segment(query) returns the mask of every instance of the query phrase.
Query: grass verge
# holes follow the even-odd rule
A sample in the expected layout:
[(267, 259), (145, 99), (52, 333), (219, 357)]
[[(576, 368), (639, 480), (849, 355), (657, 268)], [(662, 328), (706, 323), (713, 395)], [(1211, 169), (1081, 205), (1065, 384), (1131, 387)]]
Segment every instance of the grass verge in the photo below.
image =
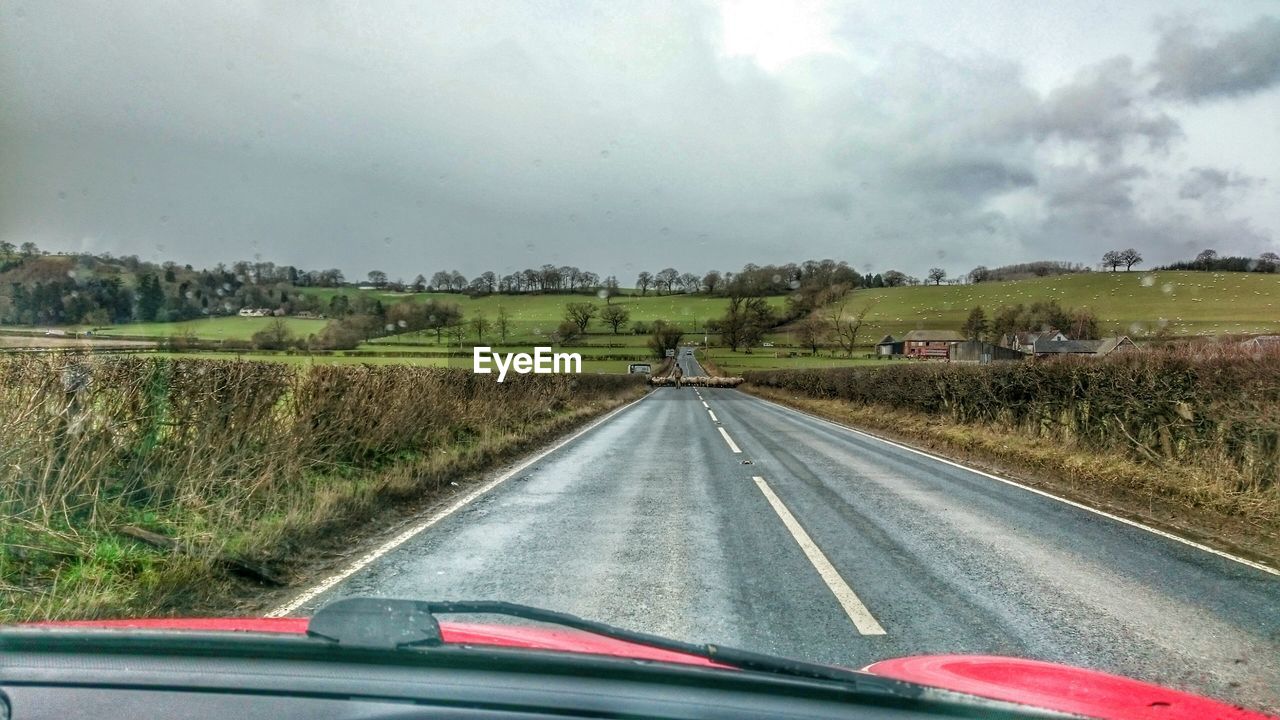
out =
[(225, 613), (268, 591), (270, 583), (305, 579), (304, 561), (364, 529), (371, 519), (398, 509), (422, 507), (463, 489), (471, 478), (645, 392), (641, 379), (612, 376), (527, 376), (499, 385), (457, 370), (401, 367), (287, 367), (266, 363), (43, 355), (0, 358), (0, 514), (0, 621)]

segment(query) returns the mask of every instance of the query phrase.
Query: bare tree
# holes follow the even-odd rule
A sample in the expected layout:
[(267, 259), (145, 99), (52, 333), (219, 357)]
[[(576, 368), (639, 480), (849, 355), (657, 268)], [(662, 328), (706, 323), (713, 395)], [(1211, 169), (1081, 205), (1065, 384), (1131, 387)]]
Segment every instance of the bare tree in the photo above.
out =
[(491, 323), (483, 313), (476, 313), (470, 321), (470, 325), (476, 333), (477, 341), (483, 341), (483, 336), (491, 327)]
[(941, 281), (945, 279), (947, 275), (945, 269), (934, 267), (929, 270), (927, 276), (929, 280), (933, 281), (935, 285), (940, 285)]
[(449, 272), (445, 271), (438, 271), (433, 274), (430, 284), (430, 288), (438, 292), (449, 292), (451, 289), (451, 276)]
[(500, 305), (497, 310), (494, 327), (498, 332), (500, 337), (500, 341), (505, 344), (510, 329), (511, 321), (510, 315), (504, 307)]
[(368, 273), (368, 279), (371, 285), (378, 287), (382, 287), (386, 285), (388, 280), (387, 274), (385, 272), (378, 270), (373, 270)]
[(1211, 265), (1218, 259), (1218, 253), (1212, 249), (1205, 249), (1196, 256), (1195, 262), (1200, 265), (1206, 270), (1211, 269)]
[(642, 296), (646, 295), (647, 291), (652, 285), (654, 280), (652, 274), (646, 271), (642, 271), (637, 278), (636, 285)]
[(723, 278), (717, 270), (712, 270), (704, 275), (701, 282), (708, 294), (715, 294), (717, 288), (721, 283)]
[(620, 291), (619, 287), (619, 283), (615, 275), (611, 275), (606, 277), (603, 283), (602, 290), (606, 304), (611, 304), (612, 297), (618, 295)]
[(755, 296), (749, 297), (736, 295), (731, 296), (725, 313), (718, 323), (722, 341), (736, 352), (739, 347), (744, 347), (748, 350), (761, 339), (766, 331), (773, 326), (776, 321), (773, 310), (764, 298)]
[(665, 289), (668, 295), (672, 292), (675, 285), (679, 280), (680, 274), (675, 268), (665, 268), (657, 273), (654, 279), (655, 284), (660, 292)]
[(693, 273), (684, 273), (678, 278), (677, 282), (682, 291), (690, 294), (699, 292), (701, 289), (701, 279)]
[(622, 305), (617, 306), (609, 305), (602, 310), (600, 315), (602, 322), (611, 327), (614, 334), (618, 334), (621, 327), (629, 321), (630, 315), (629, 311)]
[(597, 316), (599, 312), (598, 307), (591, 303), (587, 302), (577, 302), (567, 304), (565, 308), (565, 320), (572, 323), (577, 326), (579, 333), (585, 333), (587, 327), (591, 320)]
[(1114, 250), (1105, 252), (1102, 259), (1102, 266), (1109, 268), (1114, 272), (1118, 269), (1118, 266), (1124, 263), (1119, 252)]
[(1143, 259), (1139, 252), (1133, 248), (1129, 248), (1119, 252), (1118, 258), (1126, 267), (1126, 271), (1130, 271), (1133, 265), (1142, 263)]
[(816, 355), (821, 344), (831, 334), (831, 325), (829, 320), (816, 312), (811, 313), (796, 323), (795, 328), (796, 337), (801, 344), (811, 349), (811, 355)]
[(888, 270), (881, 276), (885, 287), (898, 287), (906, 284), (909, 278), (906, 274), (896, 270)]
[(867, 302), (850, 315), (845, 312), (851, 298), (846, 297), (838, 304), (833, 304), (830, 308), (828, 316), (831, 329), (831, 335), (836, 341), (847, 357), (851, 357), (856, 346), (858, 336), (865, 323), (865, 319), (875, 304), (875, 301)]

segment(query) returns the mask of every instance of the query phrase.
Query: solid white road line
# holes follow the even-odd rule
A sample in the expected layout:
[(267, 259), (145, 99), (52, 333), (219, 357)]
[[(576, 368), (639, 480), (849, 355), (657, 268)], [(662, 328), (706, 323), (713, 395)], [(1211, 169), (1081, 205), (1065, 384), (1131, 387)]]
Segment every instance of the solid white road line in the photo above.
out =
[(861, 635), (885, 635), (885, 631), (795, 518), (762, 477), (754, 476), (753, 480), (828, 587), (833, 593)]
[(336, 573), (318, 583), (269, 613), (266, 617), (282, 617), (294, 612), (307, 603), (412, 538), (552, 453), (574, 441), (586, 433), (604, 423), (620, 412), (641, 402), (650, 395), (646, 395), (636, 400), (625, 404), (601, 417), (555, 445), (531, 457), (494, 479), (482, 485), (446, 507), (397, 535)]
[(1246, 559), (1147, 525), (1032, 487), (984, 471), (969, 467), (955, 461), (899, 443), (828, 419), (823, 417), (762, 398), (756, 397), (756, 399), (784, 410), (796, 413), (870, 439), (875, 440), (930, 459), (1054, 500), (1197, 549), (1253, 568), (1270, 574), (1280, 576), (1280, 570), (1261, 563)]
[(741, 450), (731, 438), (723, 427), (717, 428), (733, 453), (741, 453)]
[(718, 419), (715, 414), (712, 410), (708, 409), (708, 412), (712, 421), (719, 423)]

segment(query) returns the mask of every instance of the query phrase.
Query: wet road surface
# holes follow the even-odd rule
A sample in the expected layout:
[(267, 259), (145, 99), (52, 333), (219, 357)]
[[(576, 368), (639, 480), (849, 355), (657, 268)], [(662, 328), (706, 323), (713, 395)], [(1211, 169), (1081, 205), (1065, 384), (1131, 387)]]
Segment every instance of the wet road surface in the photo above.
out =
[[(857, 668), (879, 659), (926, 653), (990, 653), (1030, 657), (1106, 670), (1272, 710), (1280, 708), (1280, 577), (732, 390), (661, 388), (561, 447), (295, 611), (302, 616), (338, 596), (365, 595), (443, 599), (494, 599), (535, 605), (689, 641), (713, 642)], [(680, 354), (685, 375), (703, 374), (694, 359)]]

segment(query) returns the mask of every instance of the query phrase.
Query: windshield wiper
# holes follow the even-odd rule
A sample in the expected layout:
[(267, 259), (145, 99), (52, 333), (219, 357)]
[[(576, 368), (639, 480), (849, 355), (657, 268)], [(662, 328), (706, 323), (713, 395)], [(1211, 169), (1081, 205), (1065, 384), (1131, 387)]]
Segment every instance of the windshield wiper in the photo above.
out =
[(357, 597), (338, 600), (323, 607), (311, 618), (306, 631), (309, 636), (330, 641), (343, 646), (390, 650), (414, 649), (444, 645), (436, 615), (446, 614), (475, 614), (507, 616), (574, 629), (595, 635), (702, 658), (738, 669), (846, 683), (866, 684), (870, 676), (847, 669), (782, 658), (714, 644), (695, 644), (622, 628), (564, 613), (525, 605), (498, 601), (430, 601), (386, 598)]

